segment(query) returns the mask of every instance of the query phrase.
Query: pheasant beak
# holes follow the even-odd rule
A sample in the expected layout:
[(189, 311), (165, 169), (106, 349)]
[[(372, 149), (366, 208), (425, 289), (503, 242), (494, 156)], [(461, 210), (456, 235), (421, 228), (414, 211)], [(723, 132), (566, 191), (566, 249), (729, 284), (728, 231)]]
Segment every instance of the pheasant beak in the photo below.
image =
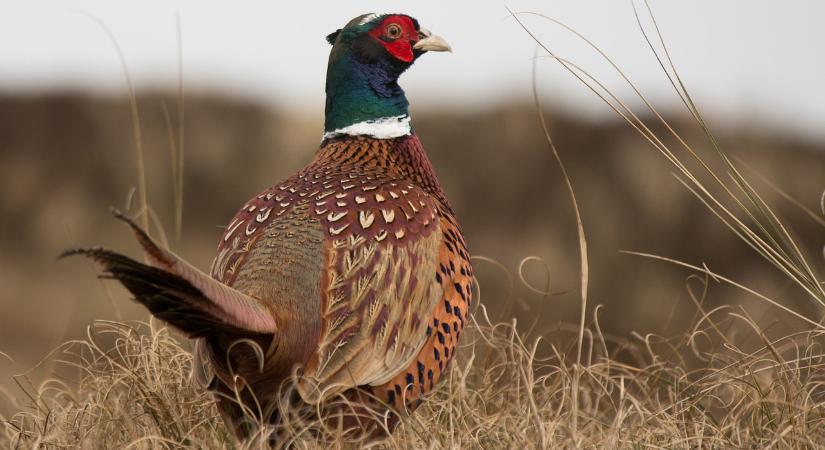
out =
[(444, 52), (442, 51), (453, 52), (450, 46), (441, 36), (434, 35), (429, 31), (423, 28), (419, 29), (419, 40), (413, 45), (413, 49), (423, 51), (433, 51)]

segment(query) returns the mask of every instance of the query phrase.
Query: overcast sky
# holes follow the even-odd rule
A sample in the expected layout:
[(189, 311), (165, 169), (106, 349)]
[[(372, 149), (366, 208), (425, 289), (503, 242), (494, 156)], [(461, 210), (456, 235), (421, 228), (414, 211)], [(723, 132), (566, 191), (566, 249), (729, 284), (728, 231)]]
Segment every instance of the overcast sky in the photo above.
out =
[[(176, 12), (181, 16), (184, 79), (189, 91), (208, 89), (249, 96), (311, 114), (321, 112), (328, 46), (323, 37), (346, 23), (350, 18), (365, 12), (405, 12), (417, 18), (423, 26), (448, 39), (455, 53), (425, 55), (401, 81), (415, 107), (445, 105), (455, 109), (482, 106), (513, 96), (527, 98), (530, 94), (530, 70), (535, 44), (509, 16), (504, 6), (543, 13), (564, 21), (597, 43), (661, 106), (674, 106), (667, 84), (638, 30), (629, 0), (574, 0), (440, 1), (388, 2), (384, 1), (290, 2), (261, 1), (149, 0), (126, 2), (110, 0), (0, 1), (0, 92), (74, 88), (122, 93), (125, 85), (115, 49), (100, 26), (84, 14), (92, 15), (106, 24), (119, 41), (133, 78), (139, 87), (175, 86), (177, 74)], [(702, 107), (722, 118), (738, 122), (784, 127), (825, 139), (825, 1), (731, 0), (655, 1), (651, 4), (683, 78)], [(559, 54), (580, 64), (623, 95), (631, 95), (596, 55), (558, 26), (537, 18), (525, 18), (528, 26)], [(540, 63), (541, 88), (548, 101), (589, 114), (607, 111), (553, 63), (545, 60)]]

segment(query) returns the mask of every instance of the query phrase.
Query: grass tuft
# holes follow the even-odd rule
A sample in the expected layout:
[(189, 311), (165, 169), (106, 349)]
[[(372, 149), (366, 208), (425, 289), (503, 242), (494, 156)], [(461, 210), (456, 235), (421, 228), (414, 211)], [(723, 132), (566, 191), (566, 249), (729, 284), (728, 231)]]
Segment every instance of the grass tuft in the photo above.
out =
[[(575, 329), (562, 336), (529, 340), (517, 331), (515, 322), (492, 324), (481, 306), (469, 326), (459, 352), (444, 381), (413, 415), (405, 418), (391, 439), (369, 445), (381, 448), (557, 448), (575, 446), (582, 448), (740, 448), (747, 447), (812, 448), (825, 441), (825, 379), (822, 331), (812, 330), (772, 339), (746, 313), (725, 308), (699, 313), (689, 332), (672, 338), (648, 334), (617, 345), (606, 340), (595, 321), (585, 328), (581, 366), (576, 364)], [(191, 355), (168, 330), (153, 323), (98, 322), (90, 327), (85, 339), (67, 343), (51, 355), (57, 364), (74, 368), (81, 374), (77, 383), (52, 379), (27, 392), (27, 406), (3, 422), (0, 445), (5, 448), (236, 448), (209, 395), (190, 382)], [(293, 414), (279, 431), (282, 444), (290, 443), (295, 448), (343, 448), (354, 444), (324, 418), (308, 421)], [(760, 342), (754, 347), (738, 346), (722, 330), (749, 329), (736, 340)], [(570, 342), (569, 348), (558, 347), (553, 341)], [(574, 384), (578, 395), (571, 395)]]

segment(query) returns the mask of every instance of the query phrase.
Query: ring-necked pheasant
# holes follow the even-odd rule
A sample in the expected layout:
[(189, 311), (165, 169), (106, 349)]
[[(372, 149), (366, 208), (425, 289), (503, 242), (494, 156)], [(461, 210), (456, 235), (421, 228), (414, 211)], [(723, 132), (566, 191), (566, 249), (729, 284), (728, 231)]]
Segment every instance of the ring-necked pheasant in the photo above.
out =
[[(411, 411), (436, 384), (453, 355), (470, 307), (473, 274), (464, 240), (457, 221), (420, 142), (411, 127), (407, 100), (396, 80), (426, 51), (450, 51), (446, 41), (420, 27), (416, 20), (404, 14), (368, 15), (359, 16), (326, 38), (332, 46), (328, 65), (325, 130), (320, 148), (308, 166), (247, 202), (227, 225), (209, 276), (157, 245), (133, 221), (115, 214), (131, 226), (147, 255), (148, 265), (105, 249), (79, 249), (66, 254), (84, 254), (104, 266), (104, 276), (119, 280), (151, 313), (196, 340), (195, 357), (215, 375), (211, 385), (223, 417), (241, 439), (252, 430), (243, 423), (243, 410), (234, 400), (233, 388), (242, 391), (241, 399), (255, 415), (253, 395), (264, 413), (273, 411), (279, 387), (286, 380), (293, 380), (301, 401), (311, 405), (338, 394), (396, 412)], [(257, 342), (265, 354), (262, 363), (248, 345), (232, 345), (241, 339)], [(256, 417), (260, 420), (278, 421), (278, 417)]]

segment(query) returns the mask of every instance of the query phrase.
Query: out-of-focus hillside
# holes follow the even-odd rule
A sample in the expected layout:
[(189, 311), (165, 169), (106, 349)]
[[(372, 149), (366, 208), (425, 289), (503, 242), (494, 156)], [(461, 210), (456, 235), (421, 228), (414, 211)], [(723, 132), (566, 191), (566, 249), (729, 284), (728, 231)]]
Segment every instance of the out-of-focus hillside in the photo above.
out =
[[(96, 269), (83, 260), (55, 261), (56, 255), (69, 247), (99, 245), (138, 254), (128, 232), (108, 215), (109, 206), (122, 208), (137, 180), (131, 116), (127, 99), (66, 94), (41, 97), (0, 97), (0, 348), (18, 363), (0, 362), (0, 376), (29, 367), (54, 346), (81, 333), (94, 318), (147, 318), (146, 312), (131, 303), (121, 288), (95, 280)], [(579, 200), (590, 249), (591, 305), (603, 304), (602, 329), (609, 335), (678, 329), (682, 319), (694, 311), (683, 287), (687, 273), (675, 267), (619, 253), (621, 249), (645, 251), (700, 264), (782, 299), (789, 306), (816, 316), (795, 290), (726, 230), (675, 180), (664, 160), (623, 123), (589, 123), (552, 111), (549, 115), (553, 136), (570, 173)], [(506, 302), (506, 280), (499, 270), (486, 262), (475, 262), (484, 301), (495, 320), (515, 316), (527, 327), (538, 317), (537, 331), (576, 322), (579, 267), (575, 223), (561, 177), (530, 105), (505, 105), (478, 111), (413, 109), (414, 124), (459, 215), (473, 254), (493, 257), (514, 271), (523, 256), (538, 255), (550, 264), (553, 297), (544, 298), (520, 288), (515, 294), (525, 301)], [(165, 101), (175, 127), (175, 95), (145, 94), (139, 99), (150, 203), (158, 213), (176, 251), (202, 269), (209, 266), (221, 229), (245, 200), (307, 163), (319, 143), (322, 117), (297, 117), (253, 103), (219, 97), (189, 95), (185, 111), (185, 165), (183, 237), (173, 239), (173, 202), (169, 136), (162, 109)], [(756, 130), (716, 130), (725, 149), (743, 159), (809, 209), (816, 210), (825, 184), (825, 144), (798, 141), (788, 136), (765, 135)], [(788, 221), (807, 248), (821, 249), (825, 241), (823, 228), (755, 179), (755, 185)], [(760, 311), (761, 305), (722, 285), (713, 288), (711, 299), (728, 303), (747, 302)], [(695, 126), (675, 120), (697, 146), (706, 144)], [(537, 265), (530, 265), (526, 273), (535, 285), (546, 284)]]

